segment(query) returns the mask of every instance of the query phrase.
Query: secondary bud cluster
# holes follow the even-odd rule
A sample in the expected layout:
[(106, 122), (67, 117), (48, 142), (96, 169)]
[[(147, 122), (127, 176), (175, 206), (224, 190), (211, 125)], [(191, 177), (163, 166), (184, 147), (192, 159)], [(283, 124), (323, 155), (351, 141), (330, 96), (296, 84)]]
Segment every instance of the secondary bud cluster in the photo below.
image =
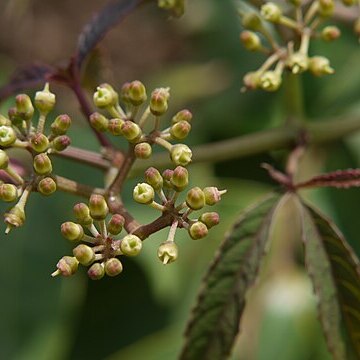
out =
[(182, 166), (178, 166), (174, 169), (167, 169), (161, 174), (156, 168), (152, 167), (148, 168), (145, 172), (145, 182), (136, 185), (133, 192), (133, 197), (136, 202), (147, 205), (162, 212), (164, 216), (169, 218), (171, 225), (168, 238), (165, 242), (161, 244), (158, 250), (158, 256), (163, 264), (167, 264), (176, 260), (178, 256), (178, 248), (174, 241), (175, 232), (177, 228), (186, 228), (191, 238), (195, 240), (203, 238), (208, 234), (208, 230), (219, 223), (219, 215), (215, 212), (204, 212), (196, 220), (189, 217), (192, 212), (203, 209), (204, 207), (214, 205), (220, 201), (222, 196), (227, 190), (220, 190), (215, 187), (194, 187), (188, 190), (183, 201), (178, 202), (179, 196), (181, 192), (185, 191), (189, 183), (189, 177), (188, 170)]
[[(285, 4), (266, 2), (261, 6), (260, 15), (253, 12), (241, 13), (243, 29), (240, 35), (240, 41), (247, 50), (265, 53), (268, 57), (258, 70), (247, 73), (244, 77), (244, 90), (260, 89), (271, 92), (278, 90), (281, 85), (284, 72), (288, 71), (296, 75), (308, 71), (317, 76), (333, 74), (335, 70), (331, 67), (329, 59), (323, 56), (309, 54), (310, 41), (314, 38), (320, 38), (325, 41), (333, 41), (339, 38), (342, 32), (335, 26), (329, 25), (319, 29), (320, 25), (324, 19), (332, 16), (334, 11), (334, 0), (312, 0), (308, 7), (301, 7), (302, 3), (297, 0), (289, 1), (296, 10), (291, 12), (284, 8)], [(301, 38), (299, 42), (290, 40), (282, 45), (269, 29), (266, 23), (271, 23), (281, 27), (287, 27), (293, 34), (293, 39)], [(352, 5), (352, 1), (343, 0), (346, 5)], [(279, 29), (274, 27), (275, 32)], [(285, 14), (294, 14), (289, 16)]]
[[(182, 141), (187, 137), (191, 130), (192, 113), (188, 110), (181, 110), (172, 117), (170, 126), (161, 131), (160, 128), (161, 118), (166, 115), (168, 110), (170, 97), (170, 88), (158, 88), (154, 90), (148, 95), (144, 84), (137, 80), (123, 84), (120, 93), (116, 92), (112, 86), (108, 84), (103, 84), (98, 87), (93, 97), (94, 103), (99, 109), (104, 110), (107, 114), (96, 112), (90, 115), (90, 123), (98, 132), (107, 132), (115, 136), (121, 136), (134, 145), (134, 154), (139, 159), (149, 159), (152, 153), (152, 146), (155, 144), (162, 146), (168, 151), (171, 159), (175, 165), (180, 165), (185, 166), (191, 162), (192, 154), (191, 149), (187, 146), (181, 143), (173, 144), (169, 141)], [(148, 101), (148, 105), (144, 104)], [(144, 129), (148, 129), (147, 133)]]
[(68, 240), (77, 244), (73, 251), (73, 257), (65, 256), (57, 263), (57, 270), (51, 275), (55, 276), (58, 275), (69, 276), (75, 273), (78, 268), (78, 263), (88, 268), (87, 275), (94, 280), (101, 279), (105, 274), (111, 277), (115, 276), (121, 273), (123, 269), (122, 263), (117, 257), (121, 255), (130, 256), (135, 256), (140, 253), (142, 246), (142, 242), (140, 238), (132, 234), (127, 235), (117, 240), (115, 237), (121, 233), (125, 224), (125, 220), (123, 216), (119, 214), (113, 214), (107, 222), (106, 220), (110, 210), (104, 197), (99, 194), (93, 194), (90, 198), (88, 204), (82, 203), (76, 204), (73, 209), (76, 220), (76, 222), (66, 221), (61, 226), (61, 233)]

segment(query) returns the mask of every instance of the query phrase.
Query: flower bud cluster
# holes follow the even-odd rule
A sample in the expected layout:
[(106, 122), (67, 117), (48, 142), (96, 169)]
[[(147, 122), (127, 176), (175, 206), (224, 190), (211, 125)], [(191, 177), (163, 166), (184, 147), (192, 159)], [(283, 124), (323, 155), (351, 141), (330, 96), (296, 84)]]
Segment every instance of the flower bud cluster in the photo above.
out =
[[(319, 26), (324, 19), (332, 16), (334, 11), (334, 0), (312, 0), (308, 7), (301, 7), (302, 3), (297, 0), (291, 0), (291, 4), (295, 9), (291, 12), (282, 4), (270, 2), (265, 2), (261, 7), (259, 16), (256, 12), (241, 12), (243, 30), (240, 35), (240, 41), (247, 50), (262, 52), (268, 56), (266, 60), (258, 70), (246, 73), (243, 80), (244, 84), (243, 90), (261, 89), (270, 92), (278, 90), (281, 85), (284, 72), (288, 71), (296, 75), (308, 71), (316, 76), (321, 76), (335, 73), (328, 58), (322, 56), (309, 54), (310, 41), (314, 38), (319, 38), (328, 42), (338, 39), (342, 33), (336, 26), (328, 25), (319, 30)], [(300, 41), (287, 40), (287, 43), (281, 44), (265, 24), (270, 23), (287, 28), (293, 33), (293, 40), (300, 37)], [(352, 0), (343, 0), (344, 4), (348, 6), (354, 5)], [(355, 32), (360, 33), (360, 25), (357, 32), (355, 24)], [(274, 28), (275, 32), (280, 28)]]
[[(182, 141), (187, 137), (191, 130), (191, 125), (192, 115), (190, 111), (185, 109), (178, 112), (172, 117), (170, 126), (161, 131), (160, 129), (161, 117), (165, 116), (168, 110), (170, 97), (170, 88), (157, 88), (148, 96), (145, 86), (140, 81), (136, 80), (123, 85), (120, 92), (116, 92), (112, 86), (108, 84), (103, 84), (98, 87), (93, 97), (94, 103), (99, 109), (104, 110), (107, 114), (96, 112), (90, 115), (90, 122), (94, 129), (100, 132), (107, 132), (115, 136), (121, 136), (134, 146), (134, 154), (137, 159), (147, 159), (151, 157), (152, 153), (152, 146), (155, 144), (162, 146), (167, 150), (173, 163), (177, 165), (185, 166), (191, 162), (192, 154), (191, 149), (186, 145), (179, 143), (173, 144), (169, 141)], [(149, 102), (146, 107), (147, 99)]]
[(131, 256), (135, 256), (140, 253), (142, 246), (142, 241), (138, 236), (131, 234), (124, 236), (119, 239), (115, 237), (121, 233), (125, 224), (125, 220), (123, 216), (119, 214), (113, 214), (107, 222), (106, 220), (109, 214), (109, 209), (105, 198), (99, 194), (93, 194), (90, 198), (88, 204), (82, 203), (77, 203), (73, 209), (76, 220), (76, 222), (66, 221), (61, 226), (61, 232), (64, 237), (77, 245), (73, 250), (73, 257), (65, 256), (57, 263), (57, 269), (51, 276), (61, 275), (66, 276), (74, 275), (78, 268), (78, 263), (88, 268), (87, 274), (91, 280), (98, 280), (106, 275), (112, 277), (120, 274), (124, 268), (121, 262), (118, 258), (120, 255)]
[(136, 202), (147, 205), (162, 212), (165, 217), (169, 217), (172, 223), (167, 240), (161, 244), (158, 250), (158, 256), (162, 263), (167, 264), (176, 260), (178, 255), (178, 248), (174, 241), (175, 232), (177, 228), (186, 228), (191, 238), (195, 240), (203, 238), (208, 234), (208, 230), (219, 223), (219, 215), (215, 212), (203, 212), (196, 220), (189, 217), (192, 212), (200, 210), (207, 206), (212, 206), (219, 202), (226, 190), (220, 190), (215, 187), (206, 187), (202, 189), (199, 187), (194, 187), (188, 190), (183, 201), (177, 202), (180, 194), (188, 187), (189, 181), (189, 177), (188, 170), (182, 166), (177, 166), (174, 170), (167, 169), (161, 174), (156, 168), (152, 167), (148, 168), (145, 172), (145, 182), (137, 184), (133, 191), (133, 197)]

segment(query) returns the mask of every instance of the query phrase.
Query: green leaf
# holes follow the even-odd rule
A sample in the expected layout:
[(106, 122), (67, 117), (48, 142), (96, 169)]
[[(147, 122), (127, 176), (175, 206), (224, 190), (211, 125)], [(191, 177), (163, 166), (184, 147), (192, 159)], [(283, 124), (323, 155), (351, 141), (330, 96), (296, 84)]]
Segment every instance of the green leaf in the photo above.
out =
[(310, 274), (318, 300), (318, 311), (329, 349), (333, 355), (334, 359), (347, 359), (345, 347), (341, 332), (341, 314), (344, 319), (347, 332), (353, 343), (354, 350), (359, 358), (360, 354), (360, 264), (353, 251), (334, 224), (312, 207), (308, 205), (303, 205), (303, 239), (305, 246), (305, 255), (306, 265)]
[(225, 239), (219, 251), (204, 280), (204, 284), (186, 331), (186, 340), (180, 358), (182, 360), (196, 360), (225, 359), (229, 354), (239, 329), (239, 321), (245, 306), (245, 297), (248, 289), (253, 283), (257, 275), (261, 260), (264, 254), (269, 236), (270, 227), (275, 209), (280, 199), (280, 194), (274, 193), (263, 201), (245, 212), (235, 224)]

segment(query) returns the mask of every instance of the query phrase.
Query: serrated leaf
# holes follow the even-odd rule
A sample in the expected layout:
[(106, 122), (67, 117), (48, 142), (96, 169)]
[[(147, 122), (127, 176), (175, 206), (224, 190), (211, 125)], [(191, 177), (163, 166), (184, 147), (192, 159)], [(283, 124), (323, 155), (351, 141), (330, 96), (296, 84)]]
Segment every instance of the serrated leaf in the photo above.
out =
[(94, 17), (83, 29), (79, 37), (77, 47), (77, 64), (79, 68), (86, 57), (90, 52), (106, 34), (109, 30), (130, 13), (135, 8), (147, 0), (113, 0), (97, 13)]
[(332, 353), (334, 358), (340, 360), (347, 359), (344, 341), (341, 334), (341, 314), (344, 319), (349, 338), (353, 341), (354, 350), (360, 358), (360, 264), (353, 251), (334, 224), (311, 206), (304, 204), (303, 208), (303, 238), (305, 246), (305, 255), (306, 265), (310, 274), (318, 300), (318, 310), (329, 349)]
[(255, 280), (267, 243), (274, 212), (280, 198), (280, 194), (274, 193), (263, 201), (245, 212), (235, 224), (225, 239), (216, 256), (204, 280), (203, 288), (199, 295), (197, 304), (194, 309), (185, 334), (186, 338), (180, 360), (212, 360), (225, 359), (229, 354), (236, 336), (239, 330), (239, 322), (245, 306), (245, 297), (248, 289)]

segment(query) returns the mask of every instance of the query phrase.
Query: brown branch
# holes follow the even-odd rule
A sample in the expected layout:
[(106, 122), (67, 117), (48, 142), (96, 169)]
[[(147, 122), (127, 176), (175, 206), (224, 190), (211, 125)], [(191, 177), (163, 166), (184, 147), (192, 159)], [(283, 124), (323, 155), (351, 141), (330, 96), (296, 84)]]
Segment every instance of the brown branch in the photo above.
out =
[(84, 184), (78, 183), (78, 182), (61, 176), (55, 175), (54, 178), (57, 184), (57, 189), (66, 192), (76, 195), (82, 196), (88, 198), (94, 193), (100, 194), (104, 195), (104, 190), (100, 188), (94, 188), (90, 186)]

